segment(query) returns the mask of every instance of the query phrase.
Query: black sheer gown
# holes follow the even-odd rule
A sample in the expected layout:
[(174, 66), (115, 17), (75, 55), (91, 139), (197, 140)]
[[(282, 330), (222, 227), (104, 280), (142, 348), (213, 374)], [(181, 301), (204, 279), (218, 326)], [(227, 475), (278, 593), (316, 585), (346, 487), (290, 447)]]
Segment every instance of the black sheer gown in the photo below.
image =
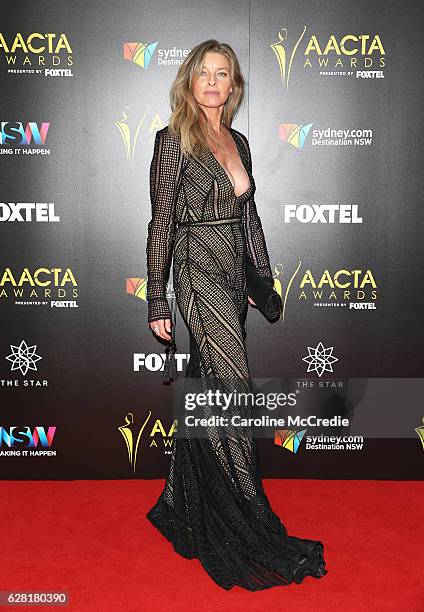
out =
[[(251, 157), (248, 141), (242, 133), (229, 128), (251, 184), (246, 192), (237, 197), (228, 174), (209, 150), (200, 161), (181, 155), (179, 139), (166, 128), (157, 131), (150, 171), (152, 217), (148, 227), (147, 250), (147, 285), (148, 321), (172, 317), (165, 293), (173, 257), (173, 284), (179, 311), (188, 329), (190, 342), (190, 357), (185, 376), (201, 381), (204, 389), (215, 388), (244, 391), (252, 390), (245, 343), (245, 321), (248, 306), (244, 262), (246, 256), (250, 257), (260, 274), (272, 280), (272, 273), (261, 223), (255, 204)], [(249, 428), (228, 428), (223, 437), (211, 426), (206, 437), (194, 438), (188, 430), (185, 437), (174, 440), (169, 473), (162, 493), (146, 517), (171, 542), (176, 552), (188, 559), (197, 557), (216, 584), (227, 590), (236, 585), (252, 591), (301, 581), (308, 575), (318, 578), (326, 574), (322, 542), (291, 536), (273, 510), (264, 491), (260, 474), (256, 440)]]

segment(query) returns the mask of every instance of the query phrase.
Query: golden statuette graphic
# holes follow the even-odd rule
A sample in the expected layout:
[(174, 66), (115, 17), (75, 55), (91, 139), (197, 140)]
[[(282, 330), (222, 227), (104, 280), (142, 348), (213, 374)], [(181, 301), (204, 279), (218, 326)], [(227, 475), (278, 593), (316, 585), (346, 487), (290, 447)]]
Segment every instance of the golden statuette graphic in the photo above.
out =
[(423, 451), (424, 449), (424, 417), (422, 418), (423, 426), (422, 426), (415, 428), (415, 430), (420, 438), (421, 442), (423, 446)]
[(125, 424), (117, 428), (119, 429), (125, 440), (127, 448), (130, 465), (131, 465), (135, 474), (136, 468), (136, 464), (140, 439), (145, 427), (151, 416), (152, 412), (150, 410), (140, 429), (137, 434), (134, 422), (134, 415), (130, 412), (125, 415)]
[(288, 57), (288, 53), (286, 49), (286, 43), (288, 36), (287, 29), (283, 27), (278, 33), (279, 41), (270, 45), (276, 55), (279, 65), (282, 84), (286, 94), (287, 94), (288, 90), (290, 74), (292, 63), (298, 47), (306, 31), (306, 26), (305, 24), (303, 31), (296, 42), (292, 50), (289, 59)]

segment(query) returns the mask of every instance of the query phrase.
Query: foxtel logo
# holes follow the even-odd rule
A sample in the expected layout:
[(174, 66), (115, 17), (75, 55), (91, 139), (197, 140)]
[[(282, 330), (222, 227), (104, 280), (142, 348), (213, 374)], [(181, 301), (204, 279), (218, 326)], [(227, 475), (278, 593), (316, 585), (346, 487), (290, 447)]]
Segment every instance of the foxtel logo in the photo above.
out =
[[(133, 353), (133, 372), (140, 372), (143, 368), (151, 372), (156, 372), (163, 371), (166, 357), (165, 353), (160, 354), (152, 353)], [(184, 369), (184, 362), (188, 362), (191, 354), (183, 353), (175, 353), (175, 358), (178, 372), (182, 372)]]
[(29, 222), (33, 221), (38, 222), (60, 222), (60, 217), (54, 212), (54, 203), (17, 203), (9, 202), (7, 203), (0, 203), (0, 222)]
[(349, 205), (351, 204), (330, 205), (330, 204), (317, 205), (301, 204), (303, 205), (287, 204), (284, 207), (284, 223), (290, 223), (292, 219), (304, 224), (309, 223), (315, 224), (318, 223), (348, 223), (355, 224), (362, 223), (363, 219), (358, 215), (358, 204)]

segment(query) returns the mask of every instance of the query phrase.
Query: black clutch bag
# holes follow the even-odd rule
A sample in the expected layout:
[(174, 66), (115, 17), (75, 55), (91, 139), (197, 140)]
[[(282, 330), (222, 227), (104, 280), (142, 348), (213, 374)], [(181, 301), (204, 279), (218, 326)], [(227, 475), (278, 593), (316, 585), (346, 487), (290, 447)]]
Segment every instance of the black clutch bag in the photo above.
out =
[(259, 275), (254, 265), (247, 255), (245, 267), (248, 294), (253, 300), (260, 311), (270, 322), (273, 322), (281, 316), (283, 305), (280, 296), (274, 288), (274, 283), (273, 279), (269, 279)]

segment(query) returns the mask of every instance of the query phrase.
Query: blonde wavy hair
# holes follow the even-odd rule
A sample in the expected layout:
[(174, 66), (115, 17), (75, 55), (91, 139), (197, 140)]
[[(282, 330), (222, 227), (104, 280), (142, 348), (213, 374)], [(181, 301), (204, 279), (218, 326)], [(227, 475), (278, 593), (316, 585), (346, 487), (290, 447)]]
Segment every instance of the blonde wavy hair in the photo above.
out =
[[(169, 131), (175, 135), (179, 136), (181, 141), (181, 152), (186, 155), (197, 158), (209, 150), (208, 142), (212, 142), (219, 148), (219, 144), (216, 140), (212, 129), (203, 110), (198, 104), (192, 92), (192, 85), (195, 78), (200, 75), (206, 53), (211, 52), (221, 53), (228, 58), (232, 85), (232, 91), (229, 95), (222, 112), (221, 121), (226, 127), (230, 128), (234, 117), (243, 101), (245, 83), (236, 54), (229, 44), (220, 43), (215, 39), (208, 39), (193, 48), (179, 67), (176, 77), (170, 89), (170, 103), (172, 112), (169, 122)], [(204, 121), (200, 120), (202, 114)]]

